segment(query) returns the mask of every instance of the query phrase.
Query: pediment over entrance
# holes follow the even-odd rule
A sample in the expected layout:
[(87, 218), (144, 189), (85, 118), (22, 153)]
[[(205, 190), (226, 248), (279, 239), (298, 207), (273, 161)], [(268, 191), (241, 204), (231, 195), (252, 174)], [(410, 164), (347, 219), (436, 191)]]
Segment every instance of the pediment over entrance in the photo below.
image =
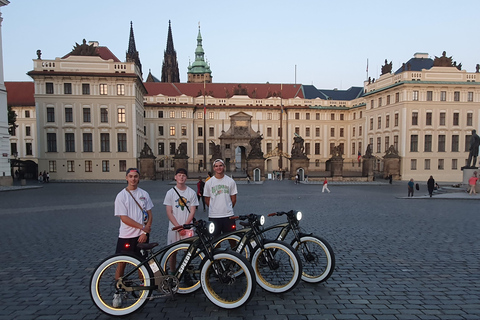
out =
[(230, 116), (230, 121), (231, 123), (230, 128), (219, 137), (221, 139), (231, 138), (234, 137), (238, 139), (250, 139), (258, 136), (258, 133), (253, 130), (251, 126), (251, 122), (252, 116), (244, 112), (239, 112)]

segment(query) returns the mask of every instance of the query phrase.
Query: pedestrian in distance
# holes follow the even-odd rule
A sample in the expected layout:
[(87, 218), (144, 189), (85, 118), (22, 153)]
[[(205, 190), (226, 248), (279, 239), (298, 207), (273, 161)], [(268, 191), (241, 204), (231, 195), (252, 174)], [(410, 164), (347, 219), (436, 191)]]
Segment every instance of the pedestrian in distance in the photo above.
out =
[(415, 187), (413, 178), (411, 179), (410, 180), (407, 185), (408, 191), (408, 197), (413, 197), (414, 193), (414, 187)]
[(433, 176), (430, 176), (430, 177), (427, 182), (427, 187), (429, 194), (430, 197), (432, 197), (433, 192), (435, 188), (435, 179), (434, 181)]
[(475, 171), (472, 176), (471, 178), (470, 176), (468, 183), (469, 181), (469, 195), (476, 194), (476, 184), (478, 180), (477, 173), (477, 171)]
[(199, 181), (197, 183), (197, 195), (199, 205), (201, 199), (203, 205), (203, 209), (204, 213), (206, 211), (205, 200), (203, 195), (205, 183), (202, 179), (203, 178), (199, 177)]
[(330, 191), (328, 187), (328, 182), (326, 177), (323, 183), (322, 192), (323, 193), (326, 191), (324, 190), (328, 191), (329, 194), (330, 192)]

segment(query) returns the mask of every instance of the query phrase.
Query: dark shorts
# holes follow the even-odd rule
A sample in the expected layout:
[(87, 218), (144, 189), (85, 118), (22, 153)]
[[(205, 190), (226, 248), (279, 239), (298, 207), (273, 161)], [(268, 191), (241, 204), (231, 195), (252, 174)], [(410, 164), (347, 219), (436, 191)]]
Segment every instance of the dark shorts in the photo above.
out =
[(215, 230), (213, 234), (214, 237), (216, 237), (223, 233), (227, 233), (236, 230), (236, 225), (235, 220), (230, 219), (230, 217), (225, 217), (223, 218), (209, 218), (209, 220), (215, 224)]
[[(115, 253), (119, 254), (120, 253), (128, 253), (133, 254), (139, 257), (143, 257), (142, 256), (140, 249), (136, 247), (138, 242), (139, 237), (134, 237), (136, 238), (118, 238), (116, 249)], [(149, 241), (149, 234), (147, 234), (147, 244)]]

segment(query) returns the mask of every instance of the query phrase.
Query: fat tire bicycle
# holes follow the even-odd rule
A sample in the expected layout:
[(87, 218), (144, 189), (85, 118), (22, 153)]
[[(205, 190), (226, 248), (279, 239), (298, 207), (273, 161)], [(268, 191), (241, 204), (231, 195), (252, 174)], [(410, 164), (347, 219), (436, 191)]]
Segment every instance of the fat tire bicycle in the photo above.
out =
[[(251, 300), (256, 288), (253, 269), (246, 258), (235, 252), (218, 249), (213, 246), (210, 234), (213, 233), (213, 224), (200, 220), (176, 228), (195, 229), (197, 236), (186, 239), (166, 246), (155, 252), (151, 250), (159, 243), (138, 244), (145, 254), (143, 258), (128, 254), (116, 254), (106, 259), (98, 265), (92, 275), (90, 282), (90, 295), (95, 305), (104, 313), (114, 316), (125, 316), (139, 310), (151, 299), (157, 297), (153, 295), (154, 291), (161, 293), (157, 296), (170, 296), (178, 292), (180, 281), (185, 280), (184, 275), (189, 274), (190, 263), (196, 256), (203, 257), (197, 268), (201, 286), (208, 299), (217, 306), (227, 309), (237, 308)], [(179, 261), (179, 265), (173, 274), (167, 274), (159, 261), (165, 253), (181, 243), (189, 244), (186, 253)], [(116, 271), (118, 266), (122, 266), (125, 270), (122, 276), (116, 279)]]

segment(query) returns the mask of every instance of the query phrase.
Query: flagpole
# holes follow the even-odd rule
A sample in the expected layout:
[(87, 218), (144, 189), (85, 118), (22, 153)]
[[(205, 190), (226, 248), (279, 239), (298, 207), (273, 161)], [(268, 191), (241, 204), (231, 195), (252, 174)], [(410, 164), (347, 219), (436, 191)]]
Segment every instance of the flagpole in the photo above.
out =
[(283, 84), (281, 84), (281, 92), (280, 96), (281, 100), (281, 105), (280, 124), (280, 142), (278, 148), (280, 152), (280, 155), (278, 165), (280, 170), (284, 169), (283, 168), (283, 158), (282, 160), (283, 152)]
[(207, 133), (206, 126), (206, 103), (205, 90), (206, 86), (205, 79), (205, 74), (204, 76), (204, 88), (203, 92), (204, 104), (203, 116), (204, 122), (204, 130), (203, 134), (204, 140), (203, 146), (204, 164), (204, 171), (207, 167), (206, 146), (206, 131)]

